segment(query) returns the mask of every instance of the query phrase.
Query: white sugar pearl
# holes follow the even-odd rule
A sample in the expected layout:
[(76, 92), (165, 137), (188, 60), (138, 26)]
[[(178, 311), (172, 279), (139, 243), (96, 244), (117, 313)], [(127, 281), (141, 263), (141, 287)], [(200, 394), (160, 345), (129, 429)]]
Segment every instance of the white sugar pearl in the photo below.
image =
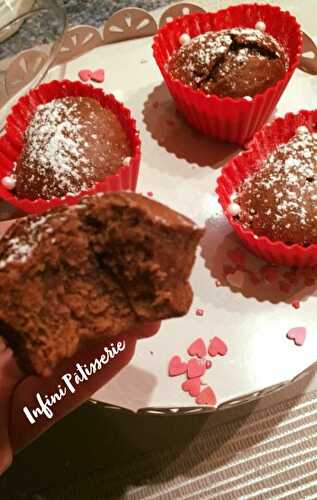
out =
[(302, 135), (303, 134), (309, 133), (309, 131), (307, 127), (305, 126), (301, 126), (296, 129), (296, 134)]
[(260, 21), (256, 23), (255, 28), (255, 29), (259, 30), (263, 32), (265, 32), (266, 28), (266, 24), (262, 21)]
[(131, 157), (126, 157), (123, 161), (123, 165), (125, 166), (129, 166), (131, 159)]
[(191, 39), (190, 37), (187, 33), (183, 33), (179, 38), (179, 41), (182, 46), (184, 45), (188, 45), (190, 43)]
[(5, 188), (9, 190), (13, 190), (14, 189), (16, 185), (16, 181), (15, 177), (11, 176), (6, 176), (2, 178), (2, 184)]
[(252, 97), (250, 96), (244, 96), (244, 99), (248, 101), (252, 101)]
[(229, 212), (232, 216), (236, 216), (240, 214), (241, 210), (240, 206), (237, 203), (233, 202), (228, 206), (228, 210)]

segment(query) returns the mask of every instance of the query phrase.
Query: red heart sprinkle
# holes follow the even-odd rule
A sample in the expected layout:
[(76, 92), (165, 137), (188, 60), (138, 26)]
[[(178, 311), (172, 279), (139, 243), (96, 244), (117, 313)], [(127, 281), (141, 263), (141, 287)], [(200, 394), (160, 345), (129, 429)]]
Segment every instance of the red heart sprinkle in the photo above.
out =
[(210, 341), (210, 343), (208, 348), (208, 352), (211, 357), (215, 356), (219, 354), (219, 355), (223, 356), (227, 354), (228, 350), (227, 346), (223, 340), (216, 336)]
[(198, 378), (194, 378), (184, 381), (181, 386), (184, 391), (189, 393), (191, 395), (189, 396), (195, 397), (199, 395), (200, 391), (200, 385), (201, 385), (199, 376)]
[(78, 72), (79, 77), (82, 81), (86, 82), (90, 80), (92, 76), (92, 71), (87, 69), (83, 69)]
[(171, 376), (171, 377), (180, 375), (187, 372), (187, 363), (183, 362), (182, 362), (180, 357), (176, 355), (177, 356), (173, 356), (169, 362), (168, 371), (169, 376)]
[(187, 351), (190, 356), (197, 356), (200, 358), (206, 357), (207, 351), (206, 345), (202, 338), (198, 338), (188, 347)]
[(212, 362), (210, 360), (206, 360), (206, 364), (205, 362), (206, 366), (206, 369), (210, 369), (212, 365)]
[(92, 80), (97, 82), (100, 83), (104, 82), (105, 76), (104, 70), (102, 69), (98, 69), (93, 72), (92, 71), (91, 78)]
[(196, 403), (200, 405), (203, 405), (216, 406), (217, 401), (216, 398), (214, 391), (208, 386), (206, 388), (202, 390), (198, 396), (196, 398)]
[(298, 327), (291, 329), (287, 334), (287, 338), (291, 340), (294, 340), (294, 342), (297, 346), (301, 346), (304, 344), (306, 337), (306, 328), (304, 327)]
[(188, 361), (187, 372), (187, 376), (189, 379), (203, 376), (205, 372), (206, 369), (205, 362), (200, 360), (195, 359), (191, 359)]

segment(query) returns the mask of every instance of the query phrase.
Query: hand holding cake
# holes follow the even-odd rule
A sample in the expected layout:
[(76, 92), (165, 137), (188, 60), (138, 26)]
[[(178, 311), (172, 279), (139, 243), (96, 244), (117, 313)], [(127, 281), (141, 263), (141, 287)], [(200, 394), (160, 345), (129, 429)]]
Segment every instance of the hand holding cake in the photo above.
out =
[[(12, 450), (19, 449), (57, 420), (78, 406), (109, 380), (132, 359), (137, 339), (155, 333), (161, 320), (186, 314), (192, 302), (192, 292), (188, 280), (194, 262), (196, 248), (203, 233), (192, 221), (157, 202), (133, 193), (122, 192), (103, 194), (83, 198), (77, 205), (62, 207), (39, 216), (29, 216), (14, 222), (0, 243), (0, 271), (3, 302), (0, 308), (0, 331), (17, 358), (18, 368), (10, 348), (4, 349), (0, 359), (0, 390), (2, 394), (0, 446), (3, 458), (0, 470), (8, 466), (12, 457)], [(180, 258), (175, 260), (176, 248)], [(25, 378), (23, 372), (32, 375)]]

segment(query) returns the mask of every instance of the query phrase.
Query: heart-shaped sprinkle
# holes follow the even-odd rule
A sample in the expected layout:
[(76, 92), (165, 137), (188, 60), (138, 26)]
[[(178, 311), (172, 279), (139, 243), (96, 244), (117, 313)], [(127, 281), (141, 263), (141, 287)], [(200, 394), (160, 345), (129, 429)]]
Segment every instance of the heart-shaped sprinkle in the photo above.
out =
[(287, 334), (287, 338), (294, 341), (294, 342), (297, 346), (301, 346), (304, 344), (306, 337), (306, 328), (304, 327), (297, 327), (290, 330), (289, 330)]
[(188, 362), (187, 367), (187, 376), (189, 379), (203, 376), (205, 372), (206, 368), (205, 362), (201, 360), (194, 359), (190, 359)]
[(184, 381), (181, 386), (184, 391), (189, 393), (191, 395), (189, 396), (195, 397), (199, 395), (200, 391), (201, 382), (199, 377), (195, 378), (194, 378)]
[(90, 80), (92, 76), (92, 71), (88, 69), (83, 69), (78, 72), (79, 77), (82, 81), (86, 82)]
[(173, 377), (176, 376), (186, 373), (187, 369), (187, 364), (186, 362), (182, 362), (180, 357), (176, 355), (177, 356), (173, 356), (169, 362), (168, 371), (169, 376)]
[(200, 308), (199, 307), (196, 311), (196, 315), (201, 317), (202, 316), (204, 315), (204, 309)]
[(226, 355), (228, 351), (228, 347), (227, 346), (223, 340), (216, 336), (210, 341), (210, 343), (208, 349), (208, 351), (209, 355), (213, 357), (217, 355), (225, 356)]
[(206, 345), (202, 338), (198, 338), (188, 347), (187, 351), (190, 356), (196, 356), (200, 358), (206, 357), (207, 351)]
[(216, 406), (217, 401), (216, 398), (214, 391), (208, 386), (204, 388), (196, 398), (196, 403), (200, 405), (203, 405)]
[(148, 197), (153, 197), (154, 195), (152, 191), (149, 191), (146, 193)]
[(206, 360), (205, 365), (206, 363), (206, 369), (210, 369), (212, 365), (212, 362), (210, 360)]
[(94, 71), (93, 71), (91, 75), (91, 79), (96, 82), (100, 83), (104, 82), (105, 76), (104, 70), (102, 69), (98, 69)]
[(239, 270), (232, 274), (228, 274), (226, 277), (227, 281), (233, 288), (242, 289), (244, 285), (245, 281), (245, 273)]

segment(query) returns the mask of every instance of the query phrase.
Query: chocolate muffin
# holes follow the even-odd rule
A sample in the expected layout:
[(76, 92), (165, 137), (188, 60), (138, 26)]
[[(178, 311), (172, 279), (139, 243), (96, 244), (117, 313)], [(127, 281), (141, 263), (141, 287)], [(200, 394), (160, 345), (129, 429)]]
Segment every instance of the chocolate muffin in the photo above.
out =
[(272, 36), (258, 29), (244, 28), (234, 28), (213, 32), (208, 32), (191, 39), (186, 39), (186, 35), (182, 35), (180, 40), (185, 44), (172, 54), (168, 65), (168, 69), (171, 75), (196, 89), (201, 90), (207, 94), (215, 94), (223, 97), (228, 96), (233, 98), (252, 97), (268, 88), (284, 77), (287, 67), (287, 61), (285, 51)]
[(192, 303), (192, 291), (188, 281), (195, 257), (195, 251), (203, 232), (187, 218), (156, 202), (133, 193), (121, 192), (86, 197), (76, 206), (59, 208), (40, 216), (29, 216), (16, 222), (5, 237), (0, 241), (0, 335), (4, 336), (14, 351), (21, 366), (25, 371), (44, 376), (50, 375), (55, 366), (63, 359), (72, 356), (83, 341), (108, 336), (114, 336), (143, 321), (154, 321), (185, 315)]
[(40, 198), (47, 199), (69, 195), (74, 195), (93, 186), (96, 181), (101, 181), (108, 175), (115, 174), (126, 158), (131, 156), (131, 147), (125, 132), (117, 118), (110, 109), (105, 109), (94, 99), (86, 97), (66, 97), (61, 99), (56, 99), (46, 104), (38, 106), (34, 115), (25, 133), (25, 143), (21, 155), (16, 164), (13, 173), (16, 182), (15, 193), (18, 198), (26, 198), (32, 200)]
[(317, 134), (312, 132), (307, 127), (303, 126), (298, 128), (295, 134), (286, 144), (282, 144), (275, 149), (255, 174), (243, 182), (238, 191), (232, 198), (232, 203), (229, 207), (229, 212), (239, 220), (245, 229), (251, 229), (257, 236), (265, 236), (274, 241), (278, 240), (288, 244), (296, 243), (306, 246), (317, 242)]

